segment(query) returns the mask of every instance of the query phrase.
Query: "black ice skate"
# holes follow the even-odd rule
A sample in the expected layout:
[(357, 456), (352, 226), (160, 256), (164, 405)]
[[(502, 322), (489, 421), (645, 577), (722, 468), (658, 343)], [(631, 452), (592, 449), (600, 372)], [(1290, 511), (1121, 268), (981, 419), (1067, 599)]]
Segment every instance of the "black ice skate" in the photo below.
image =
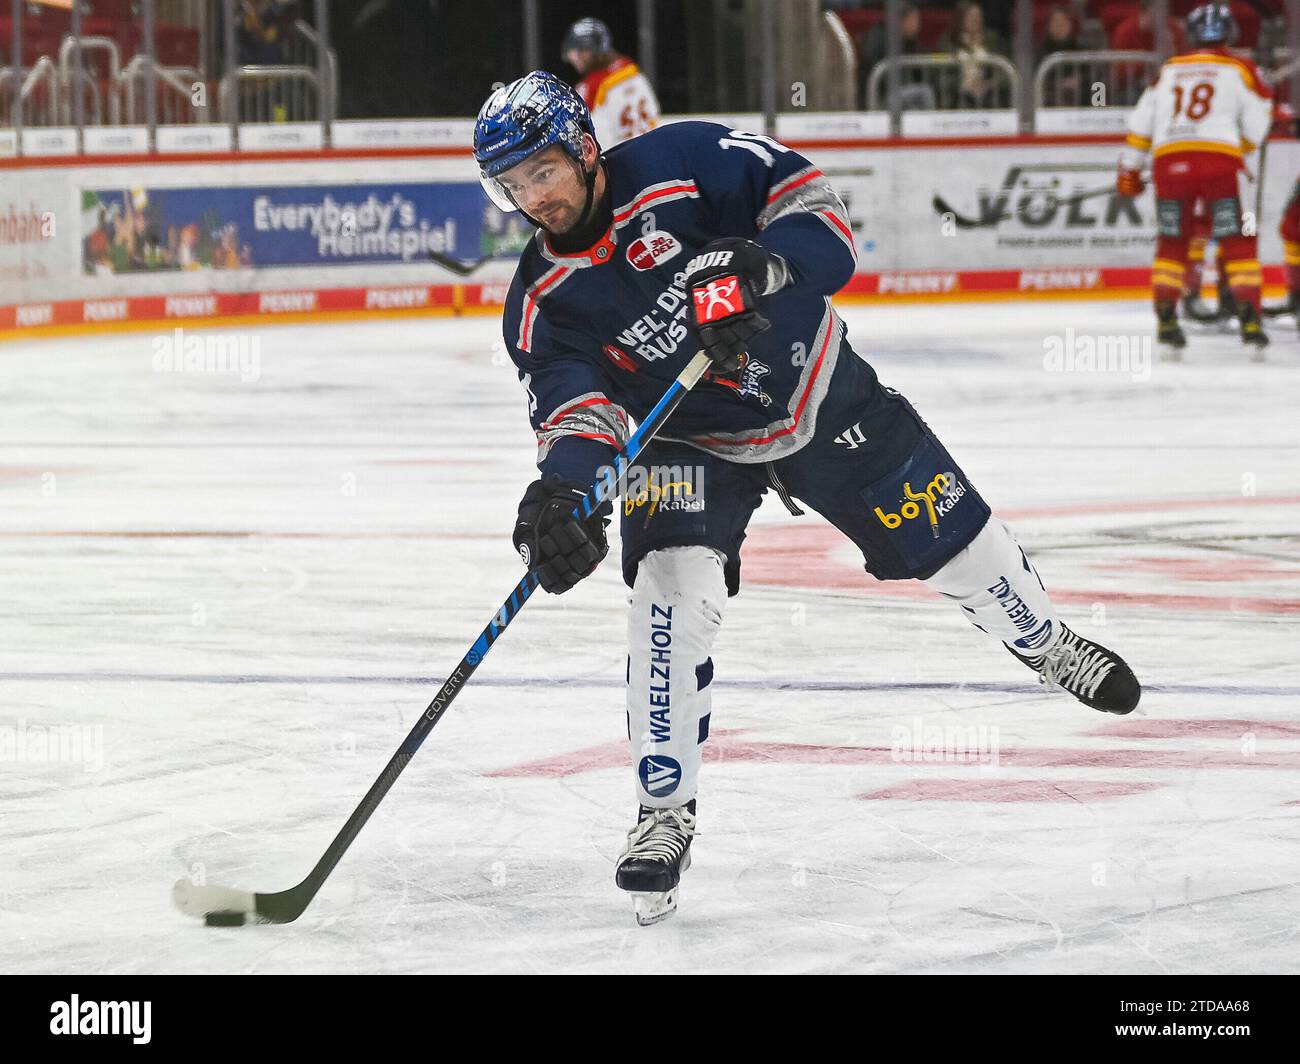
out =
[(1243, 344), (1253, 348), (1252, 361), (1263, 361), (1263, 348), (1269, 344), (1269, 337), (1264, 333), (1258, 313), (1249, 303), (1243, 303), (1239, 309), (1240, 334)]
[(1237, 317), (1240, 312), (1225, 275), (1221, 273), (1217, 283), (1218, 302), (1217, 317), (1221, 321), (1230, 321), (1233, 317)]
[(1157, 307), (1158, 326), (1157, 339), (1162, 348), (1167, 359), (1174, 361), (1181, 359), (1181, 349), (1187, 345), (1186, 336), (1177, 319), (1175, 304), (1163, 304)]
[(695, 831), (695, 799), (683, 806), (659, 810), (641, 806), (637, 825), (628, 835), (628, 843), (616, 866), (616, 885), (633, 894), (635, 914), (638, 924), (645, 926), (661, 921), (676, 911), (680, 876), (690, 865), (690, 844)]
[(1040, 681), (1049, 688), (1060, 687), (1091, 708), (1120, 715), (1128, 714), (1138, 705), (1141, 692), (1140, 685), (1132, 671), (1119, 656), (1062, 625), (1062, 636), (1055, 646), (1047, 653), (1030, 658), (1011, 651), (1020, 660), (1040, 675)]

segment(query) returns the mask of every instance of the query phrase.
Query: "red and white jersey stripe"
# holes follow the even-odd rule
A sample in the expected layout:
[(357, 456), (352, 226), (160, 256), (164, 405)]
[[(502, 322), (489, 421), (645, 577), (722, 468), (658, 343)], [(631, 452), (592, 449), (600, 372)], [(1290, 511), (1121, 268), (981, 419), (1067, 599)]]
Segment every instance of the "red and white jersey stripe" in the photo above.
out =
[(522, 351), (528, 352), (532, 350), (533, 333), (539, 311), (539, 301), (545, 294), (559, 286), (567, 276), (573, 272), (573, 267), (565, 265), (558, 265), (547, 271), (533, 284), (529, 286), (524, 296), (523, 309), (518, 339), (516, 345)]

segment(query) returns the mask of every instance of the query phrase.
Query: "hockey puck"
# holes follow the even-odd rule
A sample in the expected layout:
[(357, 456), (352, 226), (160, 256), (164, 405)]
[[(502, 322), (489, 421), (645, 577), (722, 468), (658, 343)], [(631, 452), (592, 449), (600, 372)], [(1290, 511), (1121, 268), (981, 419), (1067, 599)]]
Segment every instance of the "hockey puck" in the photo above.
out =
[(245, 924), (245, 913), (238, 911), (217, 911), (206, 914), (204, 923), (208, 926), (241, 926)]

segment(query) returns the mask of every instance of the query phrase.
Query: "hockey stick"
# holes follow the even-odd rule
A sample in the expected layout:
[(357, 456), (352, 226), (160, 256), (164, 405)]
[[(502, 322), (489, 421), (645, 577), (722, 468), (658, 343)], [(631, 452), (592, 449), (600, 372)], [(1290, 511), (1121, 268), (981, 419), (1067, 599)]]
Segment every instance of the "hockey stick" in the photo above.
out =
[(1201, 311), (1183, 301), (1181, 308), (1181, 312), (1192, 321), (1203, 324), (1213, 324), (1228, 320), (1231, 316), (1230, 312), (1226, 314), (1219, 307), (1212, 311)]
[[(940, 195), (935, 194), (932, 199), (932, 207), (939, 215), (950, 215), (958, 229), (968, 229), (993, 226), (1012, 217), (1001, 205), (988, 217), (974, 219), (958, 214)], [(1056, 201), (1055, 209), (1068, 207), (1092, 198), (1115, 192), (1114, 182), (1105, 186), (1075, 194), (1063, 199), (1057, 199), (1054, 193), (1046, 193)]]
[(428, 254), (431, 261), (459, 276), (469, 276), (491, 260), (493, 256), (485, 256), (477, 260), (466, 262), (440, 252), (430, 250)]
[[(503, 632), (541, 584), (535, 570), (530, 570), (519, 582), (444, 684), (307, 877), (295, 886), (277, 893), (253, 893), (222, 886), (195, 884), (188, 879), (179, 879), (173, 888), (173, 903), (185, 914), (202, 918), (211, 926), (239, 926), (248, 923), (289, 923), (300, 917), (350, 845), (429, 734)], [(575, 518), (589, 517), (613, 492), (618, 481), (712, 364), (703, 350), (690, 361), (614, 459), (612, 478), (601, 477), (572, 513)]]

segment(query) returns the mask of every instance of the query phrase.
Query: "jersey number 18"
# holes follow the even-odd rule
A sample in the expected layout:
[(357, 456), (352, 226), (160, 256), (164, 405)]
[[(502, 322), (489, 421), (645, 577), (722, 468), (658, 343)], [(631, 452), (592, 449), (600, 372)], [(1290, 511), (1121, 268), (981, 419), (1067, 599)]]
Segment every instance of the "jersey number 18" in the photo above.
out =
[[(1204, 117), (1210, 109), (1215, 91), (1214, 85), (1208, 82), (1201, 82), (1194, 86), (1189, 95), (1186, 117), (1191, 120), (1198, 120)], [(1184, 95), (1183, 86), (1175, 85), (1173, 89), (1175, 96), (1175, 106), (1173, 117), (1177, 118), (1183, 111)]]

